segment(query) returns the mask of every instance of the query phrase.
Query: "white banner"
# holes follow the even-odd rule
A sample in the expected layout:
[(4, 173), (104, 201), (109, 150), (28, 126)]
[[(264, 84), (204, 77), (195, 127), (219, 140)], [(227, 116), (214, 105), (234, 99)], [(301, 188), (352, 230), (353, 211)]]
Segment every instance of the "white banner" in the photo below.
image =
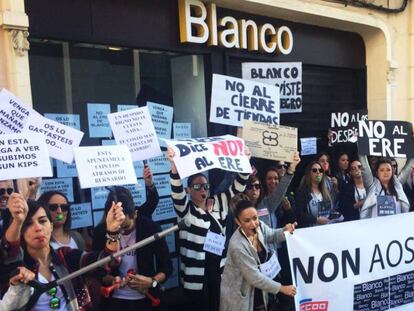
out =
[(76, 165), (78, 172), (80, 184), (82, 189), (87, 188), (108, 186), (115, 185), (137, 184), (137, 180), (128, 147), (123, 145), (116, 145), (114, 146), (104, 146), (78, 147), (74, 149), (75, 159)]
[(153, 123), (147, 107), (140, 107), (142, 108), (137, 108), (110, 114), (108, 114), (108, 119), (112, 129), (117, 144), (122, 145), (127, 145), (131, 153), (133, 162), (143, 160), (162, 155)]
[(280, 62), (266, 63), (262, 62), (260, 63), (242, 63), (242, 75), (243, 79), (246, 79), (269, 84), (274, 85), (280, 89), (280, 112), (285, 113), (302, 112), (302, 62)]
[(20, 133), (15, 134), (10, 134), (0, 135), (0, 180), (36, 177), (48, 177), (53, 176), (53, 174), (46, 145), (42, 136), (38, 134)]
[(250, 120), (268, 124), (280, 124), (279, 115), (279, 91), (278, 87), (267, 84), (221, 75), (213, 74), (210, 116), (210, 122), (243, 127), (243, 120)]
[(174, 161), (181, 178), (185, 178), (194, 174), (215, 168), (242, 173), (251, 173), (251, 166), (248, 158), (244, 152), (245, 144), (243, 140), (231, 135), (214, 137), (179, 140), (165, 140), (167, 144), (175, 149), (175, 154)]
[(412, 228), (414, 221), (414, 213), (389, 216), (296, 230), (293, 235), (286, 234), (292, 275), (297, 287), (297, 294), (295, 298), (296, 310), (332, 310), (336, 311), (347, 310), (414, 310), (414, 232)]

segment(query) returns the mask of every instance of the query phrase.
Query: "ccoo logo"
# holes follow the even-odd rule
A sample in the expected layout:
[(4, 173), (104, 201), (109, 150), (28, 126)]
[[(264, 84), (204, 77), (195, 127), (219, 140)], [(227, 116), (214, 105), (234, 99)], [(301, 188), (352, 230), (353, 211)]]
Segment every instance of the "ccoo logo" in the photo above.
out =
[(312, 301), (312, 299), (304, 299), (300, 301), (300, 311), (327, 311), (328, 309), (328, 301)]

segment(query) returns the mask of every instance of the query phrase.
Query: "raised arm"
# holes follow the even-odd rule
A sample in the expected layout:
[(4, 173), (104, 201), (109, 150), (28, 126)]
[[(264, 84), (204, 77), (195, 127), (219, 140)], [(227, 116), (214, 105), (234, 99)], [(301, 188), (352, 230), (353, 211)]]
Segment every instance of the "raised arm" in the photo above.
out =
[(359, 160), (362, 165), (362, 176), (364, 185), (368, 192), (369, 188), (370, 189), (373, 184), (374, 180), (373, 174), (370, 167), (366, 156), (358, 154), (358, 156)]
[(153, 213), (155, 210), (157, 206), (159, 201), (159, 197), (158, 192), (153, 181), (153, 175), (149, 166), (145, 165), (144, 167), (143, 174), (145, 184), (146, 192), (146, 198), (147, 198), (144, 204), (139, 207), (139, 209), (140, 213), (150, 218), (151, 218)]
[(411, 171), (411, 169), (414, 165), (414, 158), (410, 158), (412, 159), (407, 159), (407, 160), (404, 166), (399, 173), (397, 178), (399, 182), (403, 185), (408, 181), (408, 178)]

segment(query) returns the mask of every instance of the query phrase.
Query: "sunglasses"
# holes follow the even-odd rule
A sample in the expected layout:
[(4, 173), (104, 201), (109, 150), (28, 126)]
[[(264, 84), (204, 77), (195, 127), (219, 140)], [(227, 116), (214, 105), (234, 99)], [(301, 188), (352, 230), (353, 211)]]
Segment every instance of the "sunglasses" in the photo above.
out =
[(8, 195), (11, 195), (13, 193), (14, 189), (12, 188), (0, 188), (0, 196), (1, 196), (5, 195), (6, 191)]
[(312, 173), (323, 173), (324, 172), (323, 169), (313, 168), (311, 169)]
[(55, 211), (60, 207), (62, 211), (68, 211), (70, 207), (70, 204), (48, 204), (48, 207), (50, 211)]
[(197, 191), (199, 191), (203, 188), (204, 190), (208, 190), (210, 189), (210, 185), (209, 183), (206, 183), (202, 184), (194, 184), (190, 187)]
[(256, 184), (250, 184), (246, 185), (246, 189), (249, 190), (250, 190), (254, 188), (257, 190), (260, 190), (260, 184), (258, 183)]
[(49, 302), (49, 307), (52, 309), (60, 309), (61, 302), (59, 297), (56, 296), (57, 292), (57, 287), (54, 287), (52, 288), (46, 292), (47, 294), (47, 295), (51, 296), (51, 298)]
[(362, 165), (356, 165), (358, 166), (353, 166), (352, 165), (351, 170), (353, 170), (360, 169), (358, 170), (362, 169)]
[(286, 164), (279, 164), (275, 166), (277, 167), (275, 168), (280, 169), (284, 168), (287, 169), (288, 167), (288, 165)]

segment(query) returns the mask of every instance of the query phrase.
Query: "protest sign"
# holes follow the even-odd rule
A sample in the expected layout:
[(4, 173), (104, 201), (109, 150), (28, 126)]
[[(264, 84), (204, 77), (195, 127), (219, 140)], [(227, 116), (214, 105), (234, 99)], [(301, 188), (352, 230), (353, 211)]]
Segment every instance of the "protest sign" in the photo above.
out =
[(146, 191), (145, 184), (143, 180), (139, 180), (139, 181), (137, 184), (133, 185), (125, 185), (124, 187), (128, 189), (131, 193), (133, 198), (134, 205), (136, 206), (140, 206), (145, 203), (146, 199)]
[(217, 74), (213, 74), (210, 116), (210, 122), (243, 127), (243, 120), (250, 120), (268, 124), (279, 124), (279, 91), (278, 87), (271, 85)]
[(302, 112), (302, 62), (285, 62), (259, 63), (242, 63), (242, 75), (243, 79), (252, 80), (277, 86), (280, 90), (280, 112), (285, 113)]
[(53, 175), (46, 144), (41, 134), (18, 133), (16, 134), (8, 134), (0, 135), (0, 180), (16, 179), (20, 178), (39, 177), (49, 177)]
[(92, 209), (95, 210), (100, 209), (104, 209), (106, 200), (109, 193), (109, 189), (108, 191), (105, 187), (95, 187), (91, 188), (91, 197)]
[(71, 228), (74, 229), (82, 228), (92, 226), (93, 224), (93, 219), (91, 207), (91, 203), (82, 203), (78, 204), (72, 204), (70, 207), (72, 225)]
[(133, 109), (138, 108), (138, 105), (136, 105), (130, 104), (132, 105), (124, 104), (120, 104), (118, 105), (117, 106), (117, 110), (118, 112), (123, 111), (129, 110)]
[(151, 102), (147, 102), (147, 106), (158, 137), (161, 138), (171, 138), (171, 131), (173, 115), (173, 108), (169, 106), (159, 104)]
[(148, 160), (148, 164), (153, 174), (165, 173), (170, 171), (171, 166), (170, 163), (164, 154), (163, 155), (158, 157), (152, 158)]
[(386, 310), (390, 309), (403, 310), (414, 310), (414, 238), (412, 228), (414, 220), (414, 213), (407, 213), (392, 216), (375, 218), (296, 230), (294, 234), (286, 234), (287, 243), (293, 280), (297, 290), (295, 298), (296, 310)]
[(173, 206), (173, 202), (171, 197), (166, 197), (168, 198), (164, 198), (160, 199), (156, 209), (155, 210), (152, 216), (152, 220), (155, 221), (160, 221), (177, 217)]
[(191, 138), (191, 123), (180, 123), (174, 122), (173, 125), (173, 129), (174, 139), (182, 139)]
[(367, 155), (385, 157), (406, 158), (411, 156), (413, 147), (413, 142), (412, 135), (413, 135), (411, 123), (400, 121), (386, 121), (369, 120), (365, 121), (360, 121), (358, 132), (359, 136), (358, 141), (358, 152), (363, 155)]
[(356, 111), (344, 112), (336, 112), (331, 114), (331, 124), (330, 128), (332, 133), (331, 144), (334, 145), (341, 143), (351, 142), (353, 143), (357, 141), (354, 138), (357, 133), (358, 129), (358, 122), (361, 121), (368, 120), (367, 110), (354, 110)]
[(308, 138), (300, 138), (301, 146), (301, 151), (300, 153), (302, 156), (307, 155), (312, 155), (317, 154), (317, 138), (315, 137), (310, 137)]
[(93, 224), (95, 228), (102, 220), (104, 215), (104, 210), (101, 210), (97, 211), (93, 211)]
[(175, 151), (174, 161), (181, 178), (184, 178), (194, 174), (215, 168), (242, 173), (251, 173), (251, 166), (249, 160), (244, 151), (245, 145), (243, 140), (231, 135), (220, 136), (207, 138), (198, 138), (182, 140), (166, 140), (167, 145), (172, 147)]
[(111, 128), (110, 128), (107, 116), (111, 111), (110, 104), (87, 103), (87, 107), (88, 117), (89, 137), (93, 138), (102, 137), (111, 137), (112, 135)]
[(143, 160), (162, 155), (155, 130), (147, 107), (138, 108), (115, 113), (109, 114), (108, 117), (117, 144), (122, 145), (128, 145), (133, 161)]
[(45, 117), (51, 120), (53, 120), (57, 122), (66, 126), (74, 128), (80, 131), (80, 115), (76, 114), (59, 114), (49, 113), (45, 113), (44, 116)]
[(44, 117), (36, 112), (29, 117), (23, 130), (24, 132), (39, 133), (43, 135), (51, 157), (70, 164), (73, 162), (73, 148), (79, 146), (84, 133), (73, 128), (64, 125)]
[(56, 160), (57, 176), (57, 177), (61, 178), (62, 177), (78, 177), (75, 163), (70, 164), (63, 162), (59, 160)]
[(74, 151), (76, 165), (78, 172), (81, 189), (88, 188), (116, 185), (137, 184), (137, 179), (134, 170), (130, 154), (127, 147), (122, 145), (116, 146), (102, 146), (80, 147), (75, 148)]
[(297, 128), (275, 125), (269, 125), (246, 120), (245, 119), (243, 129), (243, 138), (246, 144), (250, 149), (252, 156), (267, 159), (291, 162), (294, 154), (298, 149), (297, 142)]
[(162, 174), (158, 175), (154, 175), (153, 178), (154, 183), (160, 197), (165, 196), (170, 196), (171, 194), (170, 175), (168, 174)]
[(52, 179), (43, 179), (40, 186), (39, 191), (39, 193), (43, 193), (47, 191), (59, 191), (65, 194), (69, 201), (70, 202), (74, 202), (73, 183), (73, 182), (72, 178), (54, 178)]
[(34, 111), (33, 109), (25, 104), (11, 93), (5, 89), (2, 89), (0, 93), (0, 134), (5, 134), (18, 133), (22, 131), (26, 122), (28, 118)]

